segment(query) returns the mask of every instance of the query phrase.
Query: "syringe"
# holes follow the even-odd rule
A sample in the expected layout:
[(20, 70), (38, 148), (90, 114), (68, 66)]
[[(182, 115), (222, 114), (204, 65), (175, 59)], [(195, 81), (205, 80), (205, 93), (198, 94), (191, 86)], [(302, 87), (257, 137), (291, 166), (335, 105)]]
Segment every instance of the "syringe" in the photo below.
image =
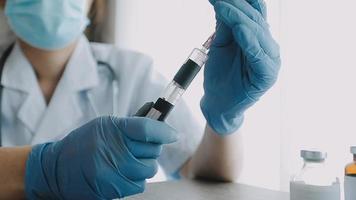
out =
[(159, 97), (155, 103), (151, 102), (147, 103), (137, 112), (135, 116), (147, 117), (153, 119), (160, 121), (165, 121), (169, 114), (191, 83), (196, 76), (204, 65), (208, 59), (208, 54), (211, 44), (215, 37), (215, 33), (214, 32), (202, 46), (201, 48), (195, 48), (192, 52), (188, 58), (175, 75), (173, 79), (164, 91), (163, 95)]

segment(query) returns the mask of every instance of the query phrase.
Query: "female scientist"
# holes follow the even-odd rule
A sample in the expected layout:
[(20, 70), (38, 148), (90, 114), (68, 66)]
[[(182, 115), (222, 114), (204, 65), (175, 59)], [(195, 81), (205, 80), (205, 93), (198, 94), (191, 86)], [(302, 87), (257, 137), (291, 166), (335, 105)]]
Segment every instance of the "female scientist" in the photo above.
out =
[[(90, 10), (98, 9), (103, 0), (0, 0), (9, 26), (16, 36), (16, 42), (8, 46), (1, 56), (1, 143), (4, 147), (0, 149), (0, 199), (7, 198), (13, 199), (26, 197), (30, 199), (111, 199), (143, 192), (146, 179), (153, 177), (157, 170), (157, 160), (167, 175), (174, 177), (202, 178), (224, 181), (232, 181), (238, 176), (242, 163), (242, 147), (241, 134), (236, 134), (243, 121), (244, 112), (251, 106), (275, 83), (280, 66), (279, 48), (271, 35), (265, 18), (266, 12), (263, 0), (209, 0), (215, 9), (219, 27), (210, 52), (210, 57), (205, 67), (204, 80), (205, 93), (200, 105), (208, 124), (203, 133), (182, 101), (168, 118), (167, 124), (146, 118), (132, 117), (145, 102), (155, 100), (166, 84), (162, 77), (153, 70), (151, 58), (136, 52), (121, 50), (109, 45), (89, 43), (83, 33), (89, 23), (87, 16)], [(201, 132), (205, 135), (200, 142)]]

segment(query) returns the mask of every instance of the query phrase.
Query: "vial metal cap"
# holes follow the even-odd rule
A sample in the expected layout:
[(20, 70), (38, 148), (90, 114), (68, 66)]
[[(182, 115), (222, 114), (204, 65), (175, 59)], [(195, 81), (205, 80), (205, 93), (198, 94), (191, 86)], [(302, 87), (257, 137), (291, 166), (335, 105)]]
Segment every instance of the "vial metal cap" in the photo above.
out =
[(352, 146), (350, 149), (351, 153), (356, 155), (356, 146)]
[(301, 153), (301, 157), (305, 160), (319, 162), (324, 161), (327, 157), (327, 153), (319, 150), (302, 150)]

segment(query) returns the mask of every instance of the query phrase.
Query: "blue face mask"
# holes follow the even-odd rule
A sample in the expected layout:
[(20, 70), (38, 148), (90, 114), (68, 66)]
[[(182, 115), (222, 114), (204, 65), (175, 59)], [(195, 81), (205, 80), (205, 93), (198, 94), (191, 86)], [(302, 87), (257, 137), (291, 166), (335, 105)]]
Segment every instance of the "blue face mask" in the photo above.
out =
[(7, 16), (9, 24), (11, 28), (19, 38), (34, 47), (47, 50), (55, 50), (63, 48), (67, 46), (79, 38), (89, 23), (86, 13), (87, 0), (7, 0), (5, 8), (5, 15)]

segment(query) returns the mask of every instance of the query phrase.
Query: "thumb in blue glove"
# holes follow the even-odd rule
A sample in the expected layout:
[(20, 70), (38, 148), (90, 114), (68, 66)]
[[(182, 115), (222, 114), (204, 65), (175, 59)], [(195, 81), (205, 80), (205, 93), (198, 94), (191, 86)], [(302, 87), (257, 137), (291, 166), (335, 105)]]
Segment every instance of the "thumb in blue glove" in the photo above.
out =
[(265, 19), (266, 15), (266, 7), (263, 0), (210, 0), (214, 7), (219, 25), (216, 35), (209, 54), (209, 59), (205, 67), (204, 78), (204, 88), (205, 94), (201, 101), (201, 109), (210, 127), (216, 132), (222, 135), (226, 135), (235, 132), (241, 125), (243, 121), (245, 111), (250, 107), (256, 103), (265, 92), (273, 86), (277, 79), (281, 63), (280, 59), (279, 46), (272, 37), (267, 23)]
[(75, 130), (62, 140), (54, 143), (41, 144), (33, 147), (27, 162), (25, 183), (26, 189), (26, 194), (28, 199), (110, 199), (119, 198), (138, 193), (143, 192), (145, 184), (145, 180), (154, 176), (157, 171), (157, 162), (156, 158), (161, 154), (162, 144), (171, 143), (177, 140), (177, 135), (176, 131), (164, 123), (144, 118), (125, 118), (104, 117), (98, 118)]

